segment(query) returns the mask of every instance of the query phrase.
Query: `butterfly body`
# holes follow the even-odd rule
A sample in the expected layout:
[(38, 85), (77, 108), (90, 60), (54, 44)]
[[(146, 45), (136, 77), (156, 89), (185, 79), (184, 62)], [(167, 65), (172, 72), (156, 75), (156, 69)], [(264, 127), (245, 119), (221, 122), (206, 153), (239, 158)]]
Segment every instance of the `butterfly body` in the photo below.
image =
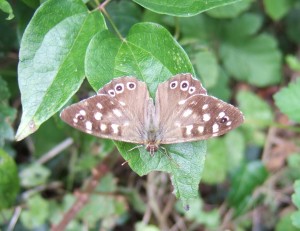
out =
[(127, 76), (114, 79), (99, 90), (97, 95), (70, 106), (63, 110), (61, 114), (61, 118), (70, 125), (84, 132), (103, 138), (109, 138), (115, 140), (144, 145), (146, 150), (152, 155), (158, 150), (161, 144), (169, 144), (202, 140), (217, 136), (222, 135), (240, 125), (244, 119), (242, 114), (237, 108), (214, 97), (209, 96), (199, 80), (193, 78), (191, 74), (179, 74), (158, 85), (155, 98), (155, 104), (149, 93), (146, 84), (134, 77)]

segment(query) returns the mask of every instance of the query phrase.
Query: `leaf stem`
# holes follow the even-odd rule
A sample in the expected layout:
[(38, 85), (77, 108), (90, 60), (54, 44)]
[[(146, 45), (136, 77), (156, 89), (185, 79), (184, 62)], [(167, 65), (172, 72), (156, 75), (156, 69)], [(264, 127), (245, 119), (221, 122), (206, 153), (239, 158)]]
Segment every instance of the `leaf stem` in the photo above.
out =
[(121, 35), (121, 34), (114, 22), (110, 16), (105, 9), (105, 6), (112, 0), (105, 0), (97, 9), (101, 11), (106, 17), (112, 26), (117, 35), (122, 41), (126, 39)]

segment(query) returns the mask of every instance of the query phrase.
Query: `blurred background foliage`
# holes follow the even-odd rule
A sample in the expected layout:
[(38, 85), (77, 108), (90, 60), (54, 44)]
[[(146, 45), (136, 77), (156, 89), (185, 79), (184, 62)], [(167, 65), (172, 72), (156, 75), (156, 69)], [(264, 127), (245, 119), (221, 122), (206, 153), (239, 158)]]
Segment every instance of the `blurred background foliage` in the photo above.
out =
[[(180, 202), (175, 200), (168, 175), (164, 173), (152, 172), (146, 177), (139, 177), (126, 165), (111, 141), (98, 139), (76, 131), (61, 122), (58, 115), (53, 116), (40, 127), (38, 131), (20, 142), (14, 142), (14, 136), (22, 114), (17, 72), (18, 53), (23, 33), (36, 9), (45, 1), (34, 0), (10, 1), (0, 0), (0, 185), (0, 230), (47, 230), (63, 221), (68, 222), (67, 230), (135, 230), (139, 231), (178, 230), (300, 230), (300, 145), (299, 141), (300, 103), (300, 48), (300, 0), (245, 0), (201, 12), (190, 17), (176, 17), (179, 13), (176, 8), (165, 14), (155, 13), (167, 10), (169, 1), (162, 1), (162, 8), (148, 7), (149, 1), (111, 0), (106, 6), (105, 10), (124, 38), (133, 25), (140, 22), (154, 22), (166, 27), (188, 54), (197, 74), (210, 94), (237, 105), (245, 115), (246, 120), (244, 125), (222, 137), (208, 140), (206, 160), (199, 191), (199, 197), (190, 204), (189, 211), (185, 211)], [(73, 102), (75, 102), (94, 93), (85, 81)], [(104, 162), (107, 167), (100, 177), (92, 170), (101, 168)], [(90, 10), (98, 6), (99, 1), (85, 1)], [(71, 211), (79, 202), (85, 205), (76, 214)], [(114, 31), (111, 23), (107, 21), (109, 30)], [(190, 2), (208, 2), (197, 0)]]

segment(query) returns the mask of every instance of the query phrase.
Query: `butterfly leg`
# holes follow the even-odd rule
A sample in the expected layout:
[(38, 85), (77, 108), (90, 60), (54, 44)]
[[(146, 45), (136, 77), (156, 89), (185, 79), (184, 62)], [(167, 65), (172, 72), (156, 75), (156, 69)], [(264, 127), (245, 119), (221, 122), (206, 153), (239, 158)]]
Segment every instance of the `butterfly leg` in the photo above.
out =
[(169, 159), (171, 161), (179, 168), (181, 167), (177, 164), (179, 163), (176, 163), (174, 159), (170, 156), (166, 148), (162, 146), (159, 147), (164, 151), (164, 153)]
[(131, 150), (137, 149), (144, 146), (145, 145), (137, 145), (132, 148), (128, 150), (128, 152), (133, 151)]

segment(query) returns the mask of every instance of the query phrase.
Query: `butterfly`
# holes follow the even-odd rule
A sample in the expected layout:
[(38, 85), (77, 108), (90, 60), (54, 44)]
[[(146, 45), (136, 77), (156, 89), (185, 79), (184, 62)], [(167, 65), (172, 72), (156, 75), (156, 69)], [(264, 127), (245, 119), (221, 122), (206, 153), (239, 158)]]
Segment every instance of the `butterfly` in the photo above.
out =
[(137, 144), (144, 145), (146, 150), (153, 156), (159, 148), (161, 144), (170, 144), (203, 140), (225, 134), (243, 123), (244, 119), (242, 112), (237, 108), (232, 105), (212, 96), (207, 95), (207, 91), (202, 85), (200, 81), (196, 79), (190, 74), (178, 74), (172, 77), (168, 80), (158, 85), (155, 97), (155, 101), (150, 97), (146, 83), (131, 76), (127, 76), (116, 78), (102, 87), (95, 95), (72, 105), (64, 109), (61, 113), (62, 120), (75, 128), (98, 137)]

